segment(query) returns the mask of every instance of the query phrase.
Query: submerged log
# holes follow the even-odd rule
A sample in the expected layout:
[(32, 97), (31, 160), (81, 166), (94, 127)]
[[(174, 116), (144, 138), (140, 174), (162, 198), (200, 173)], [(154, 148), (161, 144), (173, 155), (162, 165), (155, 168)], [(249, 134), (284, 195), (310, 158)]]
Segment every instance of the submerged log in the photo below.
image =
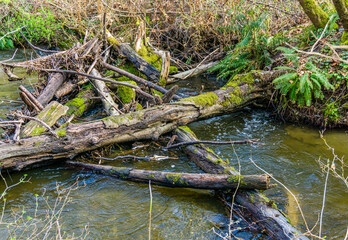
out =
[(106, 118), (85, 123), (73, 124), (69, 124), (56, 130), (61, 139), (57, 140), (51, 136), (47, 135), (43, 135), (32, 137), (22, 139), (21, 146), (14, 144), (6, 144), (0, 145), (0, 160), (2, 169), (17, 170), (17, 171), (35, 164), (35, 166), (42, 164), (49, 160), (75, 157), (79, 153), (96, 149), (110, 144), (149, 139), (155, 139), (165, 133), (172, 131), (178, 127), (200, 119), (233, 112), (236, 111), (260, 98), (264, 97), (264, 92), (258, 89), (265, 89), (264, 85), (268, 86), (270, 82), (282, 72), (278, 70), (270, 72), (255, 72), (234, 78), (221, 89), (196, 96), (183, 99), (177, 102), (162, 105), (117, 116), (111, 116)]
[(237, 176), (214, 174), (203, 174), (187, 173), (165, 172), (159, 171), (139, 170), (130, 168), (116, 167), (101, 165), (78, 162), (74, 162), (68, 161), (67, 163), (72, 166), (80, 167), (125, 180), (148, 183), (150, 179), (152, 184), (157, 185), (171, 187), (206, 189), (236, 189), (238, 185), (242, 189), (258, 189), (265, 190), (271, 187), (268, 175), (249, 175)]
[[(280, 240), (287, 239), (296, 239), (307, 240), (308, 238), (304, 236), (296, 229), (292, 226), (286, 217), (277, 207), (274, 203), (261, 193), (255, 190), (247, 190), (249, 191), (238, 190), (237, 194), (235, 197), (235, 202), (242, 207), (242, 210), (246, 211), (255, 222), (264, 229), (271, 238)], [(228, 173), (234, 176), (239, 176), (239, 173), (224, 160), (219, 157), (209, 148), (201, 144), (197, 145), (190, 145), (185, 147), (185, 151), (194, 162), (203, 170), (208, 173)], [(175, 131), (179, 141), (183, 142), (194, 141), (198, 141), (198, 139), (190, 129), (186, 127), (182, 127)], [(225, 202), (231, 210), (230, 201), (226, 200)]]

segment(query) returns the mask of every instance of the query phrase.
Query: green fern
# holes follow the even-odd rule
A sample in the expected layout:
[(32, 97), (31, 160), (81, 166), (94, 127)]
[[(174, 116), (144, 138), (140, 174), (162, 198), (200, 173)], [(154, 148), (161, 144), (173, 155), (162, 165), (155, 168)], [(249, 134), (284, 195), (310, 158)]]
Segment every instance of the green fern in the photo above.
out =
[(264, 21), (265, 17), (262, 16), (253, 21), (247, 20), (243, 14), (241, 14), (236, 17), (236, 21), (242, 24), (235, 24), (230, 30), (240, 36), (240, 40), (219, 64), (218, 64), (209, 70), (211, 72), (218, 72), (218, 78), (231, 78), (238, 74), (256, 69), (262, 69), (266, 66), (270, 65), (273, 61), (271, 57), (271, 51), (284, 41), (282, 37), (266, 37), (264, 32), (266, 28)]
[[(300, 105), (301, 106), (310, 106), (313, 99), (323, 99), (324, 95), (322, 89), (330, 90), (334, 90), (334, 86), (329, 82), (328, 76), (319, 70), (312, 62), (307, 62), (303, 67), (299, 66), (298, 56), (294, 53), (292, 49), (282, 47), (277, 50), (282, 50), (287, 58), (292, 62), (296, 69), (292, 68), (288, 67), (280, 67), (277, 69), (285, 69), (291, 71), (291, 72), (284, 74), (273, 80), (273, 85), (274, 83), (276, 89), (279, 89), (282, 95), (288, 96), (291, 101)], [(298, 72), (295, 70), (299, 68)]]

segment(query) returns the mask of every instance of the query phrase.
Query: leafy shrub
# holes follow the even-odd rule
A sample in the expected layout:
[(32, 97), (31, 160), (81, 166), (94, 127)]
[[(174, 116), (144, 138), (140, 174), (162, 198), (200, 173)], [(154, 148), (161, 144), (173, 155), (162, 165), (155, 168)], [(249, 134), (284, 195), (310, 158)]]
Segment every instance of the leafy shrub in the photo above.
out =
[(324, 95), (322, 91), (322, 88), (329, 90), (330, 89), (334, 90), (334, 86), (329, 82), (328, 75), (323, 72), (318, 68), (311, 62), (309, 61), (304, 64), (300, 65), (298, 58), (294, 50), (282, 47), (279, 47), (278, 50), (282, 50), (284, 52), (288, 59), (292, 61), (294, 68), (288, 67), (278, 67), (278, 69), (285, 69), (291, 72), (282, 75), (274, 80), (273, 79), (273, 83), (277, 89), (279, 89), (283, 96), (288, 96), (291, 101), (300, 105), (301, 106), (310, 106), (313, 98), (316, 99), (323, 99)]

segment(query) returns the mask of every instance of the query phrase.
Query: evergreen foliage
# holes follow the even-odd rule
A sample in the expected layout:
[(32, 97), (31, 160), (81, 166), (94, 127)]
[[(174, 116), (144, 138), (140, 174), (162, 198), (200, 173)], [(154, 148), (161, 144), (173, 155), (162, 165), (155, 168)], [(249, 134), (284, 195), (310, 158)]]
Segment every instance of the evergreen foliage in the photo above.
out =
[(329, 82), (329, 76), (323, 72), (318, 68), (310, 61), (307, 62), (301, 65), (299, 61), (298, 57), (294, 50), (282, 47), (279, 47), (278, 50), (282, 50), (287, 58), (292, 62), (294, 68), (288, 67), (278, 67), (278, 69), (285, 69), (291, 72), (282, 75), (274, 80), (273, 83), (277, 89), (279, 89), (282, 95), (289, 97), (291, 101), (300, 105), (301, 106), (310, 106), (313, 99), (323, 99), (324, 95), (322, 89), (330, 90), (328, 89), (334, 90), (334, 86)]
[(247, 19), (244, 14), (241, 14), (236, 17), (236, 22), (244, 24), (236, 24), (231, 26), (232, 30), (240, 35), (240, 40), (219, 64), (210, 69), (211, 72), (218, 72), (218, 78), (233, 78), (235, 75), (257, 69), (262, 69), (266, 66), (270, 65), (273, 61), (271, 57), (272, 50), (284, 41), (284, 38), (280, 36), (273, 36), (269, 37), (265, 34), (266, 26), (264, 22), (266, 16), (262, 16), (253, 21)]

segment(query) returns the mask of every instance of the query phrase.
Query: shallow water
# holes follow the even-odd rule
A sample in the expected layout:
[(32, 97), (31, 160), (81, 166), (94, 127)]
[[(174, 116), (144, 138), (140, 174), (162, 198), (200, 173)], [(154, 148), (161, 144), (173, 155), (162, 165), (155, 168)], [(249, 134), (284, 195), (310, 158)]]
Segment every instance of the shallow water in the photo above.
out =
[[(320, 214), (325, 178), (317, 162), (318, 158), (325, 159), (332, 156), (320, 138), (317, 129), (278, 122), (263, 110), (246, 109), (241, 112), (197, 122), (189, 125), (201, 140), (238, 140), (248, 138), (259, 138), (264, 145), (256, 146), (237, 145), (233, 147), (229, 146), (211, 146), (222, 158), (226, 158), (237, 168), (239, 158), (242, 174), (263, 173), (250, 161), (252, 157), (256, 164), (282, 182), (297, 196), (310, 229), (314, 226)], [(19, 213), (25, 208), (25, 216), (34, 216), (36, 207), (36, 193), (38, 198), (37, 214), (44, 214), (48, 207), (45, 202), (51, 207), (55, 206), (57, 184), (63, 187), (69, 187), (78, 180), (79, 187), (70, 193), (71, 202), (66, 205), (62, 214), (61, 229), (69, 234), (79, 235), (87, 225), (89, 234), (86, 239), (147, 239), (148, 233), (150, 196), (148, 185), (128, 182), (75, 169), (70, 169), (60, 164), (24, 172), (30, 177), (30, 183), (23, 183), (9, 192), (3, 221), (13, 222), (12, 212)], [(218, 227), (225, 234), (228, 219), (222, 204), (214, 196), (212, 191), (184, 189), (175, 189), (152, 186), (153, 203), (152, 210), (152, 226), (151, 233), (153, 239), (220, 239), (212, 230), (213, 226), (219, 232)], [(323, 235), (331, 239), (342, 239), (345, 235), (348, 223), (348, 191), (344, 184), (336, 178), (330, 176), (323, 220)], [(105, 163), (116, 166), (131, 166), (135, 168), (172, 171), (202, 172), (179, 151), (163, 151), (156, 145), (150, 142), (147, 148), (137, 148), (136, 155), (142, 156), (166, 155), (177, 159), (146, 162), (142, 161), (118, 162), (114, 161)], [(295, 201), (279, 184), (278, 186), (265, 192), (268, 197), (275, 201), (280, 209), (287, 213), (294, 224), (304, 231), (304, 224)], [(326, 131), (325, 138), (339, 156), (348, 156), (348, 135), (344, 130)], [(17, 91), (19, 83), (8, 83), (0, 71), (0, 98), (19, 100)], [(251, 233), (247, 230), (236, 230), (233, 234), (244, 239), (257, 238), (257, 235)], [(0, 118), (9, 110), (20, 106), (13, 103), (1, 103)], [(11, 178), (4, 172), (8, 183), (16, 183), (24, 173), (11, 173)], [(200, 90), (201, 82), (197, 80), (191, 86), (195, 92)], [(0, 223), (0, 235), (7, 236), (7, 230)], [(30, 81), (36, 81), (34, 77), (28, 79), (25, 84), (30, 87)], [(121, 150), (114, 150), (110, 157), (120, 154)], [(12, 53), (0, 53), (5, 60)], [(243, 224), (236, 224), (234, 228), (239, 227), (243, 228)], [(125, 152), (130, 146), (121, 146)], [(206, 90), (212, 88), (207, 85)]]

